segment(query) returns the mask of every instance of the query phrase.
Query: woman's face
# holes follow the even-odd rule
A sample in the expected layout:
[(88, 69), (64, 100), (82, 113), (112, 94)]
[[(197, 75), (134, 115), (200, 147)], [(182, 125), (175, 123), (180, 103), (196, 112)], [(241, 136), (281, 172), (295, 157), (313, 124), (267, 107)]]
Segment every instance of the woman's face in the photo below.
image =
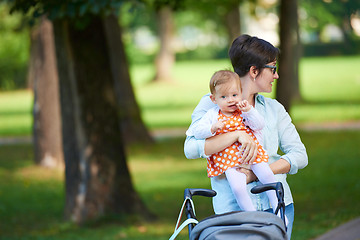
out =
[(272, 92), (272, 89), (274, 80), (279, 78), (279, 76), (277, 72), (275, 67), (276, 65), (276, 61), (274, 61), (269, 63), (268, 63), (264, 69), (262, 69), (262, 70), (258, 77), (256, 77), (255, 83), (258, 89), (258, 92), (264, 92), (268, 93)]

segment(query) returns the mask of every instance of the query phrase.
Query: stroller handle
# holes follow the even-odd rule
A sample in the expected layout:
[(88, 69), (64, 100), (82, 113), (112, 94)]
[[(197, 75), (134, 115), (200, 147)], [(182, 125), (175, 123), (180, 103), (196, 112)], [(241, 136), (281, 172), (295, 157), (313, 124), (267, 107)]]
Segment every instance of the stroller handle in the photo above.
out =
[(191, 199), (192, 199), (192, 196), (199, 196), (212, 197), (216, 196), (217, 193), (213, 190), (208, 189), (192, 188), (186, 188), (184, 192), (184, 199), (188, 198)]
[(285, 228), (286, 230), (285, 213), (285, 208), (284, 195), (284, 191), (283, 186), (281, 182), (274, 182), (276, 183), (272, 183), (260, 185), (256, 186), (251, 189), (251, 193), (256, 194), (271, 190), (275, 190), (277, 198), (278, 198), (278, 205), (276, 209), (275, 210), (275, 214), (278, 214), (280, 210), (280, 215), (285, 224)]
[[(194, 196), (198, 196), (213, 197), (217, 195), (216, 191), (208, 189), (194, 188), (186, 188), (184, 192), (185, 206), (185, 210), (187, 218), (188, 219), (196, 219), (195, 213), (192, 204), (192, 197)], [(195, 225), (193, 224), (188, 224), (189, 236), (190, 238), (190, 234)]]
[(283, 187), (281, 183), (282, 182), (274, 182), (276, 183), (272, 183), (260, 185), (256, 186), (251, 189), (251, 193), (256, 194), (261, 193), (265, 191), (272, 190), (274, 190), (278, 192), (283, 192)]
[[(189, 240), (191, 236), (191, 233), (195, 226), (199, 223), (196, 217), (192, 197), (195, 196), (213, 197), (217, 195), (216, 191), (210, 189), (194, 188), (186, 188), (184, 192), (184, 202), (180, 212), (174, 233), (169, 240), (173, 240), (177, 235), (184, 227), (188, 226)], [(251, 193), (256, 194), (271, 190), (275, 190), (278, 200), (278, 205), (275, 211), (276, 216), (280, 211), (280, 216), (284, 222), (285, 226), (285, 231), (286, 233), (285, 210), (284, 195), (284, 191), (283, 186), (281, 182), (274, 182), (276, 183), (265, 184), (254, 187), (251, 189)], [(183, 222), (180, 227), (178, 227), (182, 216), (183, 211), (185, 211), (187, 220)], [(234, 214), (238, 215), (242, 211), (235, 211), (230, 214)], [(224, 213), (228, 215), (225, 216), (233, 216), (228, 213)], [(213, 215), (218, 217), (222, 214), (218, 215)], [(207, 219), (213, 219), (215, 218), (211, 217)]]

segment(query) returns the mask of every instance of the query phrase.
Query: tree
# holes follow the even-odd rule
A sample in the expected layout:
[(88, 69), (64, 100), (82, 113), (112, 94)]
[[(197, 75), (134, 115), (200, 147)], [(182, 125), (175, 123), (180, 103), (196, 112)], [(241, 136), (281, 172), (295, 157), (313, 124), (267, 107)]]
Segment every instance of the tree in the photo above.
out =
[(1, 18), (0, 25), (0, 67), (1, 71), (0, 78), (0, 91), (9, 90), (14, 90), (27, 87), (26, 80), (26, 76), (28, 68), (29, 50), (30, 43), (29, 34), (29, 28), (23, 24), (24, 18), (21, 13), (15, 14), (9, 14), (10, 7), (9, 4), (0, 1), (0, 14)]
[(174, 22), (173, 19), (173, 12), (172, 8), (168, 5), (161, 5), (156, 11), (158, 31), (160, 42), (160, 48), (155, 61), (156, 74), (153, 81), (157, 82), (162, 81), (172, 81), (172, 68), (175, 62), (175, 53), (173, 47)]
[(158, 33), (160, 41), (160, 48), (155, 60), (156, 75), (153, 81), (157, 82), (162, 81), (170, 81), (173, 79), (172, 74), (172, 68), (175, 62), (175, 52), (173, 46), (173, 38), (175, 25), (174, 24), (174, 13), (184, 10), (188, 10), (201, 12), (204, 17), (212, 21), (222, 23), (220, 29), (224, 26), (227, 32), (229, 41), (229, 45), (236, 37), (240, 35), (240, 18), (239, 5), (242, 0), (225, 0), (221, 1), (213, 0), (194, 1), (172, 0), (147, 0), (147, 3), (155, 10)]
[(191, 1), (188, 1), (187, 6), (190, 6), (200, 12), (201, 12), (204, 18), (221, 24), (217, 24), (219, 28), (218, 29), (219, 32), (221, 27), (225, 27), (226, 33), (228, 38), (229, 46), (230, 46), (233, 40), (238, 37), (241, 33), (240, 5), (244, 0), (224, 0), (220, 1), (216, 0), (200, 0), (195, 2)]
[(227, 29), (229, 42), (229, 46), (235, 38), (236, 38), (241, 34), (241, 30), (240, 15), (239, 6), (242, 1), (240, 0), (232, 0), (227, 2), (229, 3), (225, 5), (225, 10), (226, 8), (224, 19), (225, 25)]
[[(65, 188), (66, 194), (65, 217), (80, 224), (90, 219), (95, 219), (107, 214), (137, 214), (149, 217), (149, 213), (133, 187), (126, 161), (125, 151), (119, 121), (117, 98), (114, 86), (114, 76), (118, 76), (121, 81), (126, 81), (127, 77), (123, 75), (125, 71), (119, 71), (115, 75), (114, 66), (109, 53), (110, 51), (109, 42), (113, 43), (120, 40), (111, 35), (106, 33), (105, 25), (113, 13), (116, 12), (121, 2), (107, 1), (96, 2), (60, 1), (14, 1), (14, 9), (18, 9), (27, 13), (30, 9), (36, 17), (46, 14), (54, 23), (57, 63), (59, 76), (61, 103), (63, 144), (65, 161)], [(120, 64), (124, 64), (126, 60), (121, 58)], [(111, 36), (115, 39), (109, 40)]]
[(304, 26), (307, 30), (311, 30), (319, 32), (328, 24), (333, 24), (339, 26), (343, 32), (345, 40), (350, 39), (354, 37), (354, 30), (350, 22), (353, 15), (359, 15), (360, 5), (360, 0), (342, 1), (318, 1), (304, 0), (300, 2), (302, 7), (306, 12), (307, 18), (309, 21), (304, 22)]
[(173, 80), (172, 73), (172, 68), (175, 62), (175, 53), (173, 45), (174, 35), (174, 29), (175, 27), (173, 17), (174, 12), (182, 8), (182, 1), (178, 0), (148, 0), (147, 2), (150, 7), (155, 11), (156, 17), (157, 28), (160, 48), (155, 60), (155, 65), (156, 73), (153, 82), (160, 82), (166, 81), (168, 82)]
[(104, 19), (104, 24), (106, 39), (107, 41), (111, 66), (111, 70), (114, 81), (115, 92), (118, 105), (118, 112), (122, 135), (124, 140), (125, 144), (136, 143), (152, 143), (153, 140), (145, 126), (141, 116), (140, 109), (135, 99), (134, 91), (131, 83), (131, 79), (129, 74), (129, 70), (124, 44), (122, 40), (122, 30), (115, 15), (111, 15)]
[(38, 25), (34, 27), (31, 33), (31, 49), (30, 58), (29, 77), (32, 83), (34, 92), (33, 123), (34, 154), (35, 163), (42, 166), (51, 168), (58, 167), (62, 167), (64, 164), (62, 146), (61, 132), (60, 113), (58, 77), (56, 63), (55, 48), (54, 44), (52, 24), (44, 15), (40, 20)]
[[(58, 87), (58, 76), (53, 35), (52, 23), (43, 15), (38, 24), (33, 28), (31, 36), (31, 49), (28, 79), (32, 84), (34, 91), (34, 104), (33, 115), (34, 123), (33, 132), (35, 163), (45, 167), (63, 167), (64, 163), (62, 147), (60, 116), (60, 111)], [(110, 50), (110, 55), (113, 78), (115, 82), (116, 96), (117, 96), (121, 128), (124, 141), (128, 144), (136, 142), (147, 143), (151, 143), (152, 139), (149, 134), (142, 121), (140, 111), (135, 99), (128, 70), (128, 66), (126, 62), (120, 64), (122, 60), (127, 59), (123, 50), (121, 31), (116, 31), (117, 27), (112, 24), (118, 25), (116, 17), (112, 16), (107, 19), (107, 31)], [(121, 39), (115, 41), (111, 41), (111, 39)], [(121, 75), (124, 79), (121, 83)]]
[(291, 106), (292, 101), (294, 98), (294, 83), (298, 82), (298, 75), (297, 77), (298, 69), (298, 53), (297, 48), (298, 44), (298, 23), (297, 4), (297, 0), (281, 0), (280, 7), (280, 43), (281, 55), (279, 61), (279, 75), (280, 77), (277, 83), (276, 94), (276, 98), (279, 102), (283, 104), (286, 110), (289, 111)]

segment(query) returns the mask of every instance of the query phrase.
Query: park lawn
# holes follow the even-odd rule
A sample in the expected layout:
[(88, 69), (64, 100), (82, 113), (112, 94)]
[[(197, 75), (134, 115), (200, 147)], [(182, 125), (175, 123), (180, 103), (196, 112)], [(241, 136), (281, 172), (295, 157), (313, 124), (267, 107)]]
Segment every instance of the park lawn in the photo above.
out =
[(27, 136), (31, 135), (32, 117), (32, 107), (33, 103), (32, 94), (29, 90), (20, 90), (18, 91), (4, 92), (0, 92), (0, 136)]
[[(136, 189), (147, 206), (158, 218), (153, 222), (146, 222), (132, 217), (124, 218), (111, 217), (111, 221), (102, 220), (86, 224), (80, 228), (63, 220), (64, 195), (63, 172), (59, 170), (49, 170), (34, 166), (32, 161), (33, 157), (31, 144), (0, 146), (0, 239), (102, 239), (119, 239), (140, 240), (151, 239), (164, 240), (169, 238), (172, 233), (183, 199), (183, 190), (188, 187), (210, 188), (209, 181), (206, 175), (206, 166), (204, 160), (186, 160), (183, 155), (183, 138), (161, 139), (151, 146), (131, 146), (128, 150), (128, 161), (134, 184)], [(307, 148), (309, 159), (309, 165), (294, 176), (288, 176), (295, 201), (296, 218), (293, 233), (293, 240), (305, 240), (313, 238), (360, 215), (360, 185), (358, 181), (358, 175), (360, 151), (358, 144), (360, 140), (360, 130), (354, 131), (331, 131), (327, 132), (317, 131), (301, 131), (300, 135)], [(210, 199), (195, 197), (196, 212), (200, 219), (212, 214)], [(185, 229), (178, 239), (187, 239)]]
[[(186, 160), (183, 154), (183, 138), (158, 140), (154, 146), (133, 146), (129, 148), (129, 163), (135, 187), (148, 207), (158, 216), (156, 222), (148, 223), (131, 218), (123, 219), (114, 219), (109, 223), (103, 220), (80, 227), (63, 221), (64, 193), (63, 172), (58, 170), (47, 170), (34, 166), (32, 148), (29, 144), (6, 146), (0, 146), (0, 239), (168, 239), (172, 232), (182, 203), (183, 190), (187, 187), (210, 187), (206, 176), (204, 160)], [(358, 217), (360, 213), (358, 173), (360, 152), (358, 145), (360, 138), (360, 130), (349, 131), (311, 132), (302, 131), (301, 135), (309, 154), (309, 166), (295, 176), (289, 176), (289, 180), (295, 200), (296, 219), (292, 239), (310, 239), (353, 218)], [(294, 104), (291, 114), (296, 125), (307, 123), (360, 121), (360, 73), (355, 71), (360, 55), (351, 57), (310, 58), (302, 59), (300, 67), (301, 87), (304, 102)], [(151, 130), (166, 128), (186, 128), (190, 122), (190, 115), (200, 98), (207, 92), (209, 79), (214, 71), (230, 67), (228, 60), (178, 62), (174, 69), (175, 83), (148, 84), (154, 72), (151, 65), (132, 66), (131, 70), (137, 98), (142, 110), (144, 121)], [(0, 136), (31, 136), (32, 92), (25, 90), (0, 93)], [(197, 213), (200, 218), (211, 215), (211, 204), (209, 199), (196, 199)], [(179, 239), (187, 239), (185, 231)]]
[[(304, 101), (299, 103), (294, 103), (290, 113), (296, 124), (332, 122), (360, 121), (360, 71), (354, 71), (360, 61), (360, 56), (305, 58), (300, 61), (300, 86)], [(173, 70), (175, 80), (170, 83), (160, 83), (154, 84), (148, 83), (154, 75), (153, 66), (149, 64), (145, 65), (135, 65), (130, 68), (137, 100), (140, 106), (145, 124), (152, 130), (167, 128), (187, 128), (191, 120), (191, 113), (202, 96), (208, 92), (208, 82), (214, 71), (230, 67), (229, 60), (183, 61), (177, 62)], [(33, 97), (31, 91), (23, 90), (11, 92), (0, 92), (0, 136), (30, 136), (32, 131), (32, 105)], [(274, 97), (273, 94), (264, 94), (265, 96)], [(281, 77), (278, 81), (282, 81)]]

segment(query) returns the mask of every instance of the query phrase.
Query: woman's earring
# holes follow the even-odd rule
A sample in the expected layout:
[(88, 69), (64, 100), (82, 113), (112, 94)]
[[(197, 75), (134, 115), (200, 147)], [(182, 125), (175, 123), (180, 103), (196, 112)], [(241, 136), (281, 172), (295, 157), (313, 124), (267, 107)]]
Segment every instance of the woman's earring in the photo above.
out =
[(254, 83), (256, 80), (256, 76), (254, 79)]

